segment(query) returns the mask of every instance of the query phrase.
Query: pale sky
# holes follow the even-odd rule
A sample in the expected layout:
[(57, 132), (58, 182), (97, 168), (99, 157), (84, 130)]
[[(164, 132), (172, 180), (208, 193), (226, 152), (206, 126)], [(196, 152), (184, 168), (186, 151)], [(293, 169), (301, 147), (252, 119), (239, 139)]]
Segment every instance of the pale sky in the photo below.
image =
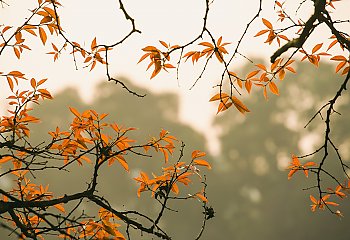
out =
[[(213, 59), (205, 74), (193, 90), (188, 90), (201, 71), (204, 61), (195, 66), (189, 61), (181, 65), (179, 82), (176, 78), (176, 70), (169, 73), (162, 73), (150, 81), (151, 71), (145, 72), (148, 62), (136, 64), (143, 53), (140, 49), (148, 45), (155, 45), (159, 47), (158, 39), (173, 44), (183, 44), (195, 38), (201, 30), (205, 5), (204, 0), (178, 0), (174, 1), (156, 0), (124, 0), (124, 5), (131, 16), (135, 19), (137, 27), (143, 34), (135, 34), (109, 55), (112, 75), (119, 77), (124, 76), (132, 80), (134, 84), (148, 88), (155, 92), (173, 92), (179, 94), (181, 102), (179, 120), (189, 124), (208, 138), (212, 138), (211, 151), (216, 154), (219, 150), (219, 144), (217, 138), (219, 131), (212, 124), (216, 111), (216, 104), (207, 102), (214, 93), (212, 88), (220, 78), (223, 71), (223, 66)], [(19, 62), (9, 48), (0, 59), (1, 71), (18, 70), (35, 79), (50, 78), (45, 86), (54, 94), (69, 86), (77, 88), (83, 100), (87, 102), (93, 100), (95, 86), (105, 80), (105, 66), (99, 65), (91, 72), (82, 68), (83, 64), (78, 62), (79, 70), (76, 71), (72, 57), (68, 54), (63, 54), (57, 62), (53, 63), (52, 56), (44, 53), (51, 51), (51, 39), (58, 46), (60, 42), (50, 37), (44, 49), (39, 39), (33, 41), (28, 39), (28, 44), (34, 51), (24, 53)], [(130, 30), (130, 26), (119, 9), (119, 4), (117, 0), (94, 1), (90, 0), (80, 1), (61, 1), (63, 6), (59, 11), (63, 28), (70, 39), (89, 46), (93, 38), (97, 36), (97, 43), (112, 43), (119, 40)], [(216, 39), (223, 35), (223, 41), (233, 43), (227, 47), (229, 52), (234, 49), (247, 23), (257, 11), (259, 0), (238, 1), (220, 0), (214, 0), (211, 5), (208, 23), (208, 28)], [(251, 37), (264, 27), (258, 19), (241, 46), (241, 52), (250, 57), (262, 56), (267, 59), (277, 47), (263, 44), (265, 37), (257, 38)], [(34, 8), (36, 1), (23, 1), (5, 0), (10, 6), (0, 10), (0, 24), (13, 25), (23, 23), (25, 16), (31, 14), (26, 10)], [(271, 19), (274, 0), (264, 1), (263, 11), (261, 17)], [(349, 0), (335, 3), (339, 11), (339, 16), (348, 16)], [(1, 92), (0, 103), (4, 107), (7, 85), (6, 81), (0, 81)], [(239, 70), (244, 61), (237, 59), (236, 64), (232, 65), (234, 71)], [(296, 1), (290, 1), (286, 3), (295, 8)], [(317, 42), (319, 34), (312, 39)], [(310, 12), (303, 13), (306, 17)], [(210, 41), (207, 35), (205, 41)], [(178, 60), (174, 59), (174, 66)], [(189, 47), (187, 51), (193, 50)]]

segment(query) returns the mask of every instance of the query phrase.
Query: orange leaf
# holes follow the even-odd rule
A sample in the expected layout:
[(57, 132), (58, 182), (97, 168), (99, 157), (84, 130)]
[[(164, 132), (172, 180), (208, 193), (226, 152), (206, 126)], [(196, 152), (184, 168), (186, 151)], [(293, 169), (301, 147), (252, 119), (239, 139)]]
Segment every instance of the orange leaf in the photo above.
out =
[(199, 193), (197, 193), (195, 194), (197, 198), (198, 198), (204, 202), (208, 202), (208, 199), (203, 195)]
[(284, 69), (281, 69), (278, 73), (279, 79), (282, 80), (286, 77), (285, 76), (286, 73)]
[(39, 33), (42, 43), (45, 45), (47, 38), (47, 36), (44, 29), (41, 27), (39, 27)]
[(20, 59), (20, 54), (19, 50), (15, 47), (13, 47), (14, 52), (17, 58)]
[(337, 40), (333, 40), (331, 44), (328, 46), (327, 51), (335, 45), (338, 41)]
[(318, 204), (318, 200), (317, 202), (316, 198), (311, 195), (309, 197), (312, 202), (312, 203), (317, 204)]
[(4, 33), (11, 28), (13, 28), (11, 26), (7, 26), (3, 28), (5, 29), (2, 30), (2, 33)]
[(242, 85), (243, 87), (241, 79), (237, 78), (236, 81), (239, 87), (242, 89)]
[(222, 40), (222, 36), (217, 40), (217, 44), (218, 46), (221, 45)]
[(295, 69), (289, 66), (287, 67), (286, 68), (286, 69), (293, 73), (296, 73)]
[(151, 76), (150, 79), (154, 78), (156, 75), (160, 72), (161, 68), (158, 68), (156, 67)]
[(266, 29), (260, 31), (255, 35), (253, 36), (256, 37), (264, 34), (270, 31)]
[(238, 110), (243, 114), (246, 112), (250, 112), (250, 111), (237, 97), (233, 96), (231, 98), (233, 103)]
[(231, 102), (227, 103), (228, 99), (229, 98), (222, 100), (222, 103), (221, 101), (218, 107), (217, 114), (220, 112), (222, 112), (226, 110), (232, 106), (232, 103)]
[(342, 61), (343, 62), (340, 62), (337, 66), (335, 71), (337, 72), (341, 69), (346, 65), (346, 62)]
[(207, 42), (202, 42), (198, 44), (204, 46), (205, 46), (213, 49), (214, 47), (211, 43)]
[(143, 51), (158, 52), (159, 51), (156, 47), (152, 46), (148, 46), (142, 49)]
[(265, 71), (267, 71), (266, 67), (262, 64), (258, 64), (254, 65)]
[(316, 52), (322, 47), (323, 43), (321, 43), (316, 45), (315, 45), (313, 49), (312, 50), (312, 54), (314, 54)]
[(21, 77), (21, 78), (25, 75), (19, 71), (12, 71), (7, 74), (10, 75), (17, 77)]
[(264, 97), (267, 101), (268, 99), (268, 97), (266, 87), (264, 87), (263, 92)]
[(40, 80), (37, 84), (38, 86), (42, 84), (47, 81), (47, 78), (45, 79)]
[(97, 44), (96, 39), (96, 37), (95, 37), (92, 42), (91, 45), (91, 50), (94, 50), (95, 49)]
[(168, 44), (161, 40), (158, 41), (166, 48), (169, 48)]
[(179, 189), (176, 183), (173, 183), (171, 187), (171, 190), (176, 194), (180, 193), (179, 192)]
[(164, 67), (167, 68), (176, 68), (171, 64), (164, 64)]
[(266, 19), (262, 18), (262, 21), (265, 26), (272, 30), (273, 28), (272, 24)]
[(348, 73), (350, 68), (349, 65), (348, 67), (344, 68), (343, 72), (340, 74), (344, 75)]
[(271, 92), (276, 95), (279, 95), (279, 91), (277, 85), (273, 82), (269, 82), (269, 87)]
[(138, 63), (139, 63), (149, 56), (151, 55), (151, 53), (147, 53), (145, 54), (139, 59)]
[(215, 51), (216, 58), (218, 59), (221, 64), (223, 61), (223, 54), (222, 56), (221, 52)]
[(11, 156), (3, 156), (5, 157), (1, 157), (0, 160), (0, 164), (5, 163), (13, 159), (13, 157)]
[(335, 206), (339, 206), (339, 204), (334, 202), (328, 202), (327, 200), (326, 204), (329, 205)]
[(222, 99), (222, 100), (230, 97), (225, 93), (220, 93), (222, 94), (218, 93), (214, 95), (209, 101), (214, 101)]
[(248, 93), (250, 93), (252, 85), (252, 81), (251, 80), (247, 80), (245, 83), (245, 87)]
[(37, 90), (41, 93), (42, 97), (49, 99), (53, 99), (53, 97), (51, 96), (50, 92), (45, 89), (39, 89)]
[(290, 180), (294, 174), (295, 173), (299, 170), (297, 169), (293, 169), (289, 171), (291, 172), (288, 173), (288, 180)]
[(129, 172), (129, 168), (127, 163), (125, 159), (121, 157), (117, 156), (117, 159), (119, 162), (127, 172)]
[(70, 111), (77, 117), (80, 118), (80, 114), (79, 113), (75, 108), (71, 107), (69, 107)]
[(47, 23), (52, 21), (52, 17), (50, 16), (46, 16), (43, 18), (42, 19), (40, 22), (40, 24), (42, 24)]
[(250, 72), (247, 76), (246, 78), (248, 79), (251, 78), (260, 72), (260, 70), (257, 70)]
[(347, 60), (344, 56), (340, 55), (337, 55), (333, 57), (329, 60), (340, 61), (347, 61)]
[(193, 161), (195, 165), (198, 165), (208, 167), (206, 168), (211, 169), (211, 167), (209, 163), (205, 160), (199, 159), (197, 159)]
[(55, 208), (64, 213), (65, 213), (65, 211), (64, 207), (60, 204), (58, 204), (54, 205)]
[(12, 92), (13, 92), (14, 85), (12, 79), (11, 78), (7, 76), (6, 79), (7, 77), (8, 84)]
[(30, 83), (33, 88), (36, 88), (37, 84), (34, 78), (31, 78)]
[(193, 159), (206, 156), (206, 153), (199, 150), (194, 150), (192, 153), (192, 159)]

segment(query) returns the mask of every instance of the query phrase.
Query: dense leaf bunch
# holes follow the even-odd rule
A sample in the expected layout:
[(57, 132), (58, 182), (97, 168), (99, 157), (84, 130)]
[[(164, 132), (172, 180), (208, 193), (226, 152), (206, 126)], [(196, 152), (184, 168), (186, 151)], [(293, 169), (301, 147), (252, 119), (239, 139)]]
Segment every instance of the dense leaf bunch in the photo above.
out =
[[(0, 157), (1, 179), (6, 178), (12, 179), (11, 190), (0, 189), (0, 206), (1, 222), (21, 239), (45, 239), (49, 234), (64, 239), (130, 239), (130, 227), (163, 239), (171, 239), (160, 226), (164, 211), (173, 210), (168, 207), (169, 202), (177, 200), (195, 199), (204, 209), (208, 201), (205, 190), (206, 186), (200, 167), (212, 168), (203, 158), (205, 153), (198, 150), (193, 151), (191, 158), (186, 160), (184, 156), (184, 144), (181, 145), (178, 139), (162, 129), (157, 137), (151, 137), (142, 143), (137, 143), (130, 135), (136, 128), (123, 126), (116, 123), (106, 121), (108, 114), (100, 114), (92, 108), (81, 112), (72, 106), (69, 109), (72, 114), (72, 120), (68, 129), (57, 126), (53, 131), (48, 132), (51, 140), (35, 145), (31, 141), (31, 125), (40, 123), (40, 119), (30, 113), (34, 105), (39, 105), (42, 100), (53, 99), (52, 95), (44, 86), (47, 79), (36, 80), (17, 70), (0, 72), (0, 76), (6, 80), (11, 93), (8, 97), (8, 114), (0, 118)], [(5, 49), (12, 49), (15, 57), (20, 60), (26, 49), (30, 52), (29, 39), (36, 38), (44, 45), (51, 41), (52, 51), (47, 53), (53, 56), (54, 62), (59, 60), (61, 54), (71, 48), (70, 52), (76, 65), (79, 55), (85, 68), (93, 70), (97, 64), (107, 65), (108, 76), (107, 52), (112, 50), (114, 46), (98, 45), (95, 36), (89, 47), (69, 39), (60, 24), (59, 9), (61, 5), (58, 1), (38, 0), (36, 8), (30, 11), (30, 15), (21, 26), (0, 26), (0, 34), (3, 42), (0, 43), (0, 57)], [(96, 187), (101, 184), (99, 176), (103, 174), (103, 166), (113, 167), (119, 165), (115, 170), (130, 173), (129, 162), (137, 158), (150, 158), (160, 153), (164, 160), (160, 175), (153, 174), (152, 180), (142, 169), (139, 177), (133, 178), (141, 185), (139, 190), (135, 189), (135, 197), (144, 191), (151, 191), (154, 199), (159, 205), (159, 211), (154, 218), (133, 210), (121, 211), (110, 204), (107, 199), (100, 195)], [(49, 185), (41, 182), (36, 176), (38, 171), (74, 172), (73, 166), (77, 164), (91, 173), (90, 179), (85, 188), (72, 194), (57, 195), (49, 190)], [(153, 49), (145, 48), (157, 71), (159, 67), (166, 69), (172, 66), (160, 61), (160, 56), (167, 57), (166, 53)], [(89, 204), (99, 209), (95, 216), (90, 216), (79, 210), (81, 204)], [(201, 189), (193, 189), (193, 181), (203, 185)], [(181, 192), (183, 186), (188, 187), (191, 194)], [(63, 39), (63, 43), (54, 40), (59, 38)], [(208, 218), (203, 211), (203, 220)], [(109, 77), (109, 80), (120, 81)]]

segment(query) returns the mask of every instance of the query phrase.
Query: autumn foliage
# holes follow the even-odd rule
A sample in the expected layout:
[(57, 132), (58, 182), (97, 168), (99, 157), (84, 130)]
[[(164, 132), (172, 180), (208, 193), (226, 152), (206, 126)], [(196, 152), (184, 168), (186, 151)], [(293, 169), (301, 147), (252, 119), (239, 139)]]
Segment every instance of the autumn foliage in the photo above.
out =
[[(31, 110), (43, 101), (55, 100), (45, 85), (47, 80), (29, 76), (15, 65), (10, 71), (0, 70), (0, 76), (7, 84), (9, 91), (6, 115), (0, 118), (0, 166), (2, 170), (0, 178), (9, 177), (14, 183), (11, 190), (0, 189), (0, 205), (1, 223), (21, 239), (43, 239), (50, 235), (65, 239), (129, 239), (129, 227), (162, 239), (172, 239), (162, 227), (161, 222), (165, 211), (169, 211), (168, 203), (176, 200), (197, 201), (203, 214), (203, 223), (196, 240), (201, 237), (205, 227), (205, 222), (214, 216), (214, 210), (209, 204), (205, 172), (211, 169), (211, 164), (206, 159), (206, 154), (200, 150), (192, 150), (189, 158), (184, 152), (184, 144), (166, 130), (160, 129), (158, 135), (150, 137), (142, 142), (137, 142), (130, 136), (137, 128), (123, 126), (108, 118), (108, 113), (100, 113), (92, 109), (78, 112), (73, 103), (67, 111), (72, 118), (69, 128), (59, 126), (49, 131), (50, 141), (37, 145), (31, 143), (31, 125), (40, 123), (41, 119), (31, 114)], [(203, 61), (201, 74), (194, 81), (192, 89), (202, 77), (211, 61), (217, 61), (224, 69), (215, 86), (215, 92), (209, 100), (217, 105), (217, 115), (231, 108), (249, 117), (249, 107), (244, 104), (243, 95), (260, 94), (267, 100), (271, 95), (280, 96), (279, 86), (288, 74), (299, 74), (292, 64), (296, 61), (309, 61), (312, 66), (317, 68), (324, 59), (335, 63), (335, 73), (342, 75), (344, 79), (334, 97), (327, 102), (312, 116), (308, 125), (319, 115), (325, 120), (324, 142), (315, 152), (302, 156), (292, 155), (287, 179), (292, 179), (301, 171), (306, 178), (312, 176), (315, 181), (314, 192), (310, 196), (312, 211), (328, 209), (332, 213), (342, 217), (342, 212), (336, 208), (350, 191), (349, 166), (345, 164), (331, 135), (331, 122), (337, 101), (346, 89), (350, 74), (349, 48), (350, 44), (349, 35), (337, 29), (337, 25), (343, 22), (331, 20), (332, 11), (336, 11), (336, 1), (314, 1), (314, 13), (306, 20), (289, 15), (285, 3), (276, 0), (274, 7), (278, 21), (273, 21), (261, 16), (261, 3), (257, 13), (248, 24), (238, 43), (231, 42), (224, 36), (214, 36), (206, 24), (211, 1), (204, 0), (206, 6), (202, 31), (188, 43), (171, 45), (164, 40), (140, 49), (139, 65), (147, 63), (146, 70), (151, 70), (150, 79), (155, 79), (161, 71), (172, 73), (179, 70), (180, 64), (192, 64), (194, 68)], [(134, 34), (141, 33), (121, 0), (119, 4), (120, 9), (131, 26), (130, 32), (123, 38), (111, 44), (100, 43), (95, 37), (86, 44), (73, 41), (61, 26), (60, 10), (64, 2), (55, 0), (37, 0), (37, 6), (30, 11), (19, 26), (0, 25), (0, 57), (7, 50), (20, 60), (31, 48), (31, 42), (38, 41), (52, 49), (47, 54), (51, 55), (53, 62), (58, 61), (62, 54), (72, 55), (73, 64), (80, 62), (92, 72), (97, 66), (105, 68), (107, 80), (120, 84), (130, 93), (138, 97), (142, 96), (128, 88), (121, 80), (110, 77), (108, 54), (128, 40)], [(136, 158), (151, 158), (158, 162), (160, 155), (163, 167), (150, 172), (142, 170), (132, 179), (139, 187), (135, 191), (135, 196), (147, 195), (161, 205), (158, 214), (153, 218), (136, 211), (122, 211), (112, 206), (96, 189), (103, 166), (115, 167), (120, 171), (130, 172), (129, 163)], [(92, 178), (81, 191), (71, 194), (58, 195), (50, 191), (49, 186), (36, 178), (36, 172), (45, 170), (66, 171), (73, 165), (88, 166)], [(253, 22), (261, 28), (253, 37), (264, 44), (276, 46), (276, 50), (272, 55), (270, 64), (252, 61), (241, 53), (240, 44), (248, 34), (247, 30)], [(325, 167), (329, 151), (335, 151), (344, 176), (332, 175)], [(332, 32), (317, 44), (307, 45), (308, 39), (319, 25), (324, 25)], [(232, 62), (240, 55), (251, 63), (250, 71), (242, 75)], [(85, 201), (99, 209), (93, 217), (84, 216), (76, 209)], [(334, 186), (324, 186), (323, 178), (331, 178)], [(201, 187), (196, 189), (192, 182), (197, 182)]]

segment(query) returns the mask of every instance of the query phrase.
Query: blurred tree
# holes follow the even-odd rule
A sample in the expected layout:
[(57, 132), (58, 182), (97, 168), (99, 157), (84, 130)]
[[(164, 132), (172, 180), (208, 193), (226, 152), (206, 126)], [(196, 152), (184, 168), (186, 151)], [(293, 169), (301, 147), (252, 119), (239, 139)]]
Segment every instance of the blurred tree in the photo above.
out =
[[(208, 220), (216, 214), (208, 204), (206, 176), (202, 170), (211, 168), (205, 153), (198, 149), (186, 152), (185, 145), (167, 130), (178, 127), (169, 120), (176, 116), (167, 102), (161, 97), (140, 100), (145, 96), (129, 86), (124, 79), (112, 77), (112, 54), (141, 32), (128, 5), (121, 0), (117, 1), (119, 12), (130, 28), (121, 37), (104, 43), (94, 35), (90, 40), (76, 41), (63, 26), (61, 0), (37, 0), (32, 2), (31, 9), (22, 17), (20, 11), (15, 11), (13, 22), (0, 24), (0, 59), (12, 58), (25, 62), (38, 72), (40, 64), (25, 56), (28, 51), (38, 51), (35, 42), (47, 47), (54, 63), (65, 54), (72, 56), (72, 63), (78, 71), (81, 66), (92, 71), (98, 66), (104, 68), (106, 81), (119, 85), (129, 94), (141, 99), (134, 99), (103, 86), (103, 93), (95, 103), (108, 113), (99, 113), (83, 104), (70, 104), (79, 101), (74, 91), (68, 92), (60, 102), (70, 108), (71, 118), (64, 112), (50, 112), (59, 108), (56, 104), (51, 106), (48, 114), (54, 125), (68, 119), (66, 128), (52, 125), (53, 129), (31, 128), (41, 120), (31, 111), (34, 105), (53, 98), (45, 86), (46, 78), (30, 77), (21, 69), (21, 64), (6, 65), (0, 74), (7, 86), (7, 115), (0, 117), (0, 161), (1, 173), (0, 226), (17, 238), (40, 239), (52, 236), (67, 239), (115, 239), (122, 240), (147, 236), (152, 238), (171, 239), (175, 237), (201, 239)], [(298, 197), (281, 185), (277, 174), (269, 174), (280, 168), (289, 168), (288, 179), (303, 174), (310, 179), (303, 181), (310, 193), (311, 211), (325, 210), (341, 218), (346, 210), (340, 210), (339, 203), (350, 191), (350, 180), (348, 160), (348, 140), (344, 137), (341, 123), (336, 123), (341, 110), (347, 112), (344, 95), (350, 78), (350, 39), (348, 33), (349, 19), (338, 19), (335, 8), (340, 0), (304, 0), (291, 6), (279, 1), (265, 6), (262, 0), (258, 1), (255, 13), (251, 16), (234, 46), (226, 36), (216, 36), (208, 23), (214, 1), (206, 0), (201, 2), (203, 12), (202, 23), (197, 33), (183, 42), (173, 44), (160, 39), (156, 44), (143, 46), (138, 63), (147, 63), (147, 70), (151, 70), (150, 79), (175, 69), (178, 79), (180, 68), (187, 61), (199, 67), (199, 75), (194, 79), (191, 89), (195, 87), (214, 60), (223, 71), (214, 85), (216, 91), (209, 101), (217, 103), (217, 114), (232, 108), (243, 114), (255, 111), (248, 120), (232, 125), (234, 117), (222, 124), (228, 128), (223, 137), (222, 160), (217, 161), (216, 167), (221, 176), (212, 195), (230, 197), (226, 192), (233, 188), (239, 196), (234, 198), (245, 200), (242, 224), (254, 221), (258, 223), (252, 232), (269, 238), (274, 235), (266, 228), (267, 218), (263, 217), (264, 210), (270, 212), (272, 207), (285, 208), (287, 201)], [(242, 93), (251, 94), (259, 89), (266, 100), (282, 92), (281, 80), (286, 79), (286, 73), (296, 73), (294, 60), (307, 61), (316, 68), (327, 58), (336, 63), (335, 70), (342, 78), (337, 82), (328, 80), (327, 89), (333, 89), (329, 96), (321, 86), (323, 76), (318, 76), (317, 98), (322, 98), (321, 103), (312, 98), (311, 81), (303, 87), (302, 82), (285, 90), (286, 100), (270, 100), (273, 111), (268, 112), (266, 107), (249, 106), (242, 102)], [(271, 52), (270, 64), (253, 61), (241, 50), (248, 35), (259, 38), (266, 37), (264, 43), (269, 45), (276, 44), (276, 48)], [(138, 187), (135, 194), (143, 200), (146, 193), (152, 196), (141, 203), (131, 201), (119, 191), (130, 193), (133, 184), (122, 181), (132, 178)], [(140, 114), (152, 122), (144, 126), (153, 136), (141, 137), (138, 129), (129, 125), (140, 120)], [(186, 209), (190, 205), (197, 206), (197, 216), (190, 211), (182, 212), (175, 229), (170, 229), (172, 214), (178, 212), (175, 208)], [(244, 76), (232, 69), (238, 59), (248, 60), (250, 67)], [(202, 148), (202, 137), (185, 128), (180, 133), (182, 139), (196, 140)], [(221, 209), (228, 220), (242, 209), (238, 205)], [(301, 132), (300, 122), (304, 120), (299, 114), (304, 112), (309, 115), (306, 125), (309, 132)], [(122, 118), (122, 107), (141, 100), (142, 107), (129, 108)], [(272, 7), (275, 15), (259, 19), (265, 7)], [(195, 216), (200, 217), (195, 230), (182, 220), (192, 221)], [(159, 22), (167, 23), (165, 19), (157, 18), (153, 28), (162, 31)], [(261, 30), (253, 35), (250, 30), (256, 21)], [(107, 117), (109, 113), (121, 121), (117, 123)], [(312, 39), (314, 32), (320, 33), (316, 43)], [(167, 118), (170, 129), (161, 128)], [(53, 181), (52, 190), (43, 180)], [(300, 76), (310, 70), (301, 67)], [(1, 0), (1, 7), (6, 8), (10, 5)], [(162, 160), (157, 165), (146, 160)], [(180, 229), (189, 229), (182, 237)], [(118, 95), (118, 100), (110, 100), (112, 95)], [(310, 228), (304, 233), (312, 238)], [(267, 202), (266, 194), (275, 198)], [(235, 159), (233, 166), (226, 159)], [(321, 117), (323, 125), (315, 123)], [(232, 180), (241, 183), (235, 187)], [(323, 236), (336, 234), (329, 231)], [(291, 157), (286, 153), (294, 149)], [(40, 139), (34, 140), (33, 135), (38, 135)], [(43, 135), (49, 130), (47, 140)], [(283, 201), (273, 204), (280, 197)], [(270, 162), (277, 157), (278, 163)], [(284, 212), (284, 217), (289, 216), (289, 212)], [(92, 33), (93, 26), (87, 24)], [(306, 74), (309, 79), (314, 74)], [(125, 62), (126, 56), (120, 56)]]
[[(223, 130), (221, 155), (212, 160), (214, 168), (209, 174), (210, 180), (208, 193), (216, 212), (215, 225), (202, 238), (211, 239), (218, 235), (227, 240), (231, 238), (242, 240), (261, 238), (276, 239), (327, 239), (337, 234), (337, 239), (347, 239), (346, 229), (349, 222), (346, 217), (340, 221), (325, 213), (318, 217), (308, 211), (304, 203), (309, 200), (299, 186), (308, 186), (310, 179), (306, 180), (301, 176), (296, 177), (286, 183), (286, 168), (292, 151), (301, 153), (307, 144), (312, 149), (322, 136), (320, 129), (321, 120), (311, 128), (303, 129), (308, 120), (307, 116), (313, 113), (320, 103), (329, 97), (333, 90), (327, 86), (329, 78), (333, 77), (331, 65), (321, 65), (319, 75), (305, 64), (300, 64), (296, 68), (303, 73), (300, 77), (287, 77), (281, 91), (281, 97), (271, 97), (268, 102), (261, 101), (259, 95), (246, 100), (251, 107), (253, 115), (244, 119), (230, 113), (218, 119), (217, 123)], [(147, 132), (157, 132), (157, 125), (174, 132), (190, 146), (200, 149), (205, 149), (204, 138), (188, 127), (175, 121), (178, 114), (178, 101), (176, 96), (171, 94), (153, 95), (145, 89), (138, 89), (125, 79), (123, 81), (139, 92), (147, 93), (148, 97), (141, 101), (127, 94), (123, 90), (116, 88), (109, 88), (107, 84), (100, 85), (98, 92), (104, 92), (88, 105), (83, 103), (74, 89), (66, 90), (56, 96), (54, 102), (45, 102), (35, 111), (35, 115), (45, 120), (45, 124), (35, 125), (32, 129), (32, 140), (39, 143), (42, 139), (40, 134), (57, 125), (64, 126), (69, 124), (70, 118), (64, 119), (64, 112), (71, 102), (75, 102), (78, 109), (97, 109), (102, 112), (110, 112), (113, 119), (119, 119), (120, 123), (130, 123)], [(102, 178), (104, 183), (99, 190), (105, 196), (113, 200), (113, 204), (139, 210), (143, 209), (135, 197), (136, 186), (129, 181), (131, 175), (120, 173), (116, 174), (114, 170), (104, 169)], [(167, 217), (164, 223), (167, 231), (176, 233), (179, 238), (189, 237), (197, 226), (181, 221), (181, 215), (175, 214)], [(65, 193), (65, 185), (70, 184), (70, 190), (74, 191), (75, 176), (68, 174), (62, 179), (62, 173), (48, 175), (44, 173), (39, 177), (50, 184), (50, 188), (58, 193)], [(337, 131), (337, 141), (347, 145), (347, 118), (339, 118), (334, 130)], [(187, 203), (177, 203), (173, 207), (187, 213), (187, 218), (194, 219), (189, 221), (194, 224), (199, 216), (194, 205)], [(130, 165), (136, 168), (150, 170), (158, 168), (160, 163), (135, 159)], [(143, 199), (150, 207), (145, 212), (153, 215), (152, 209), (156, 204)], [(350, 111), (349, 106), (345, 101), (340, 110), (342, 112)], [(300, 98), (305, 99), (303, 108), (297, 105)], [(350, 210), (345, 204), (342, 210), (347, 216)], [(314, 81), (304, 81), (305, 76), (311, 76)], [(83, 173), (77, 165), (72, 171), (79, 171), (82, 177)], [(254, 231), (247, 231), (247, 226), (254, 225)], [(299, 228), (309, 229), (309, 231), (293, 231)], [(142, 136), (136, 134), (135, 139), (142, 140)], [(348, 161), (349, 153), (343, 157)], [(333, 165), (332, 170), (337, 171), (337, 167)], [(182, 229), (181, 233), (177, 232), (178, 227)], [(119, 192), (114, 192), (117, 186)], [(128, 105), (122, 104), (126, 100)], [(328, 229), (329, 223), (333, 227)], [(153, 107), (144, 108), (144, 105)], [(177, 221), (176, 225), (170, 224)]]
[[(249, 117), (243, 119), (230, 112), (217, 120), (217, 124), (222, 127), (222, 153), (215, 162), (213, 174), (221, 177), (211, 182), (210, 196), (226, 196), (222, 198), (214, 198), (217, 213), (218, 231), (226, 233), (227, 240), (230, 236), (235, 239), (243, 240), (254, 239), (328, 239), (336, 237), (336, 239), (348, 239), (347, 229), (350, 221), (345, 217), (341, 222), (328, 214), (308, 212), (304, 203), (309, 200), (302, 187), (308, 188), (315, 180), (312, 174), (308, 179), (300, 172), (287, 182), (286, 170), (288, 166), (291, 153), (296, 152), (304, 153), (313, 151), (322, 140), (323, 134), (323, 119), (317, 119), (311, 127), (303, 129), (309, 120), (309, 116), (317, 110), (321, 104), (333, 94), (334, 86), (330, 81), (340, 81), (339, 77), (334, 77), (332, 65), (322, 64), (316, 72), (306, 64), (298, 64), (297, 69), (301, 74), (295, 77), (287, 77), (280, 89), (280, 97), (271, 96), (267, 102), (261, 101), (262, 96), (251, 97), (245, 101), (250, 106), (252, 112)], [(336, 141), (341, 146), (344, 159), (346, 163), (350, 161), (349, 146), (349, 117), (337, 117), (334, 127)], [(328, 163), (331, 174), (342, 175), (335, 154), (331, 153), (330, 158), (334, 160)], [(345, 113), (350, 111), (349, 98), (345, 98), (337, 111)], [(345, 215), (349, 215), (350, 209), (348, 204), (342, 204), (339, 208)], [(255, 231), (248, 230), (247, 226), (251, 226)], [(312, 188), (311, 195), (317, 190)], [(338, 199), (337, 202), (347, 201)], [(315, 214), (321, 215), (315, 218)]]

